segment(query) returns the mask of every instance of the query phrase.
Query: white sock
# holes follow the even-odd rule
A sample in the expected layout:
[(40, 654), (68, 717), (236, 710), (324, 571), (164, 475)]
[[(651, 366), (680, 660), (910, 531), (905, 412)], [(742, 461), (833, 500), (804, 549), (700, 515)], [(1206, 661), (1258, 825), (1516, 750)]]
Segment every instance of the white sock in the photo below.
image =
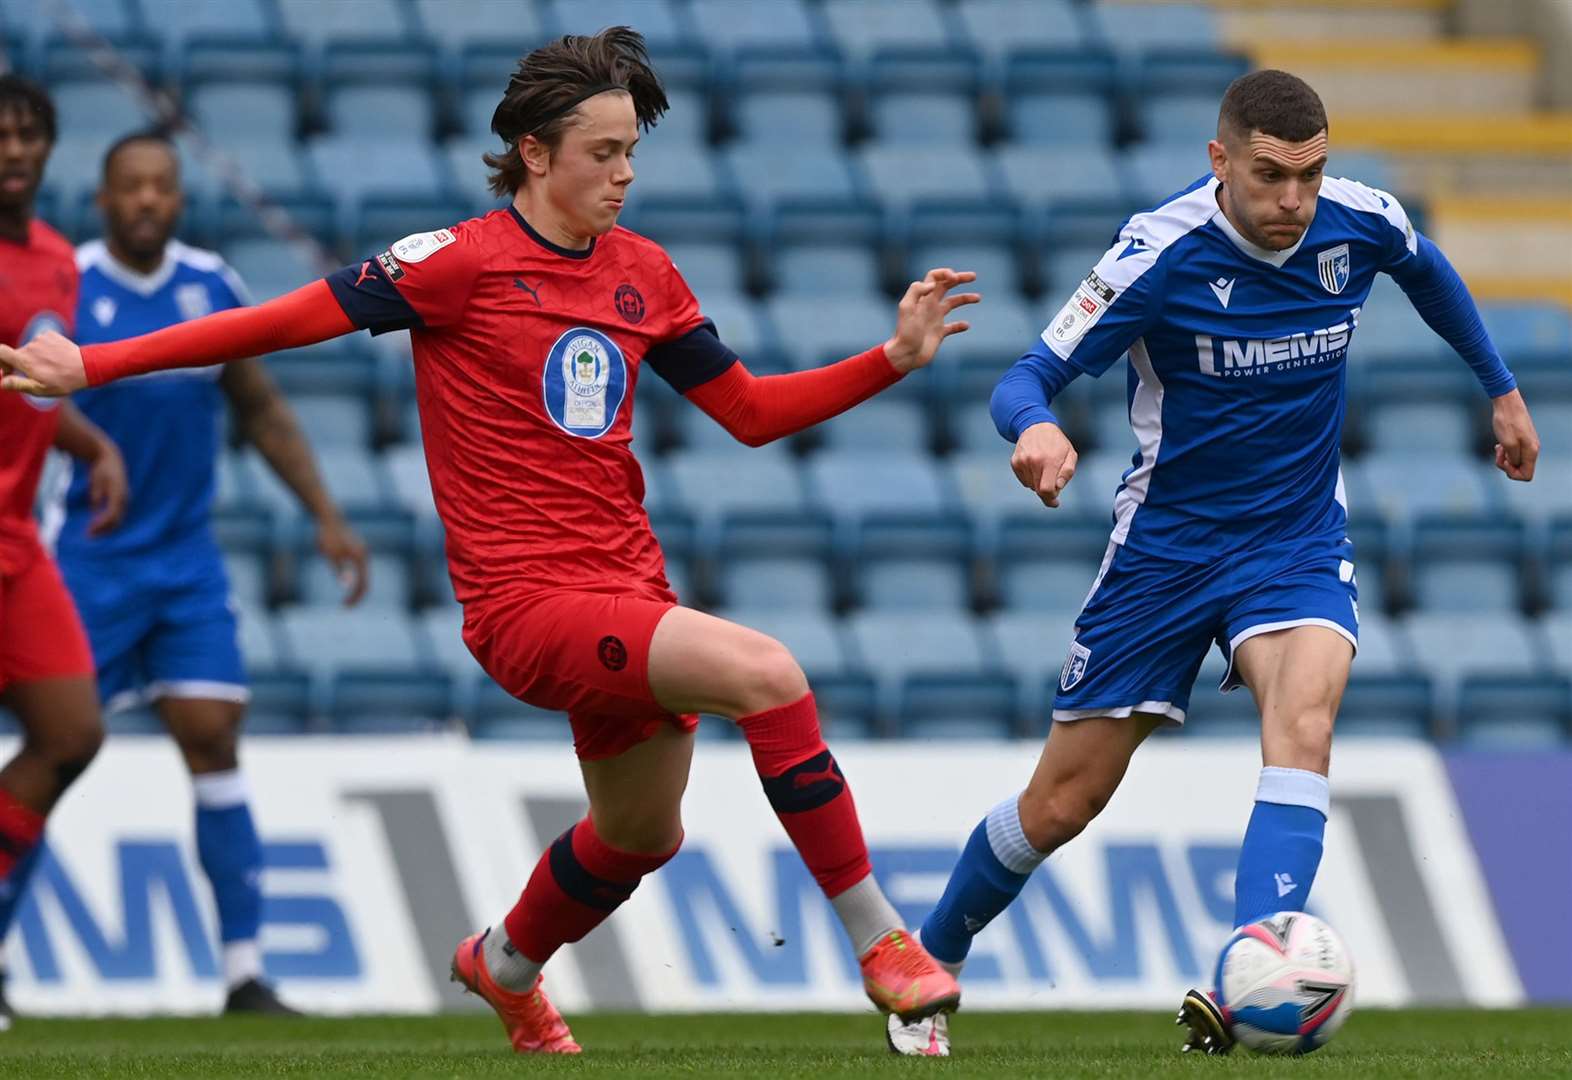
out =
[(531, 990), (541, 973), (543, 965), (531, 960), (523, 954), (511, 943), (503, 924), (499, 923), (489, 929), (483, 940), (484, 958), (488, 972), (498, 985), (510, 991), (523, 992)]
[(249, 980), (261, 978), (263, 973), (260, 949), (256, 939), (247, 939), (223, 943), (223, 964), (227, 988), (232, 989)]
[(831, 899), (830, 903), (841, 921), (859, 958), (869, 951), (885, 934), (905, 928), (898, 914), (885, 896), (871, 873), (859, 882)]

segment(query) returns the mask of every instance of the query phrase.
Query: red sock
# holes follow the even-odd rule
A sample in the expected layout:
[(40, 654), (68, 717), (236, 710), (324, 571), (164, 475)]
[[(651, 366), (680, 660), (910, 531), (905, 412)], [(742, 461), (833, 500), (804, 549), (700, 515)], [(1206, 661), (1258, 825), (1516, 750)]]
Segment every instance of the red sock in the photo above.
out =
[(14, 868), (39, 842), (44, 831), (45, 817), (17, 800), (10, 792), (0, 789), (0, 880), (8, 877)]
[(801, 857), (826, 895), (833, 898), (871, 874), (871, 865), (852, 794), (836, 761), (821, 738), (814, 696), (810, 693), (794, 703), (739, 719), (738, 723), (749, 744), (765, 793)]
[(660, 867), (676, 853), (677, 848), (659, 855), (628, 853), (609, 847), (596, 833), (588, 816), (558, 838), (541, 857), (517, 903), (503, 921), (508, 938), (524, 956), (537, 963), (545, 963), (561, 945), (580, 940), (603, 921), (634, 892), (642, 877)]

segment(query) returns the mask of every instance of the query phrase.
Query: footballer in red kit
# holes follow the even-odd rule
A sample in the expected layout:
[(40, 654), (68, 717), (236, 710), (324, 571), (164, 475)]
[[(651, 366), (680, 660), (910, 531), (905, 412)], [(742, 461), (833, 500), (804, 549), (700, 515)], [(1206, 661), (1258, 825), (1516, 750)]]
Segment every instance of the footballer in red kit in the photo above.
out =
[(865, 992), (880, 1009), (910, 1019), (951, 1011), (960, 1003), (957, 983), (906, 930), (874, 878), (849, 783), (822, 738), (814, 698), (801, 668), (783, 645), (761, 633), (681, 605), (666, 579), (661, 553), (643, 508), (644, 478), (630, 447), (634, 388), (646, 367), (749, 446), (790, 435), (843, 412), (930, 362), (945, 337), (968, 328), (945, 318), (979, 296), (953, 290), (976, 275), (938, 268), (910, 285), (898, 307), (892, 337), (862, 353), (814, 370), (757, 378), (723, 342), (661, 247), (615, 224), (632, 181), (634, 145), (667, 109), (666, 97), (638, 33), (618, 26), (592, 36), (566, 35), (521, 60), (492, 119), (503, 148), (486, 156), (493, 190), (512, 204), (483, 217), (411, 236), (320, 281), (256, 308), (227, 311), (143, 336), (81, 349), (57, 334), (0, 354), (5, 389), (56, 394), (146, 371), (207, 364), (306, 345), (357, 330), (411, 330), (422, 436), (468, 646), (492, 678), (530, 704), (568, 712), (591, 812), (543, 853), (517, 904), (497, 923), (461, 942), (452, 961), (455, 980), (490, 1003), (518, 1051), (576, 1053), (580, 1048), (540, 987), (541, 968), (561, 945), (581, 939), (677, 852), (683, 835), (680, 811), (699, 713), (729, 717), (742, 732), (771, 807), (839, 918), (861, 963)]
[[(0, 701), (16, 715), (24, 733), (21, 749), (0, 771), (0, 916), (0, 926), (6, 925), (22, 890), (10, 887), (13, 877), (23, 881), (37, 848), (48, 812), (95, 755), (103, 735), (91, 651), (75, 607), (56, 566), (43, 547), (32, 513), (48, 450), (57, 446), (79, 459), (88, 470), (97, 514), (92, 527), (99, 532), (113, 527), (123, 512), (127, 494), (123, 463), (113, 443), (68, 402), (3, 393), (0, 402), (0, 590)], [(19, 346), (43, 334), (70, 333), (76, 308), (78, 279), (73, 246), (33, 214), (33, 203), (55, 135), (53, 104), (39, 87), (14, 75), (0, 76), (0, 343)], [(12, 1014), (0, 978), (0, 1031), (9, 1026)]]

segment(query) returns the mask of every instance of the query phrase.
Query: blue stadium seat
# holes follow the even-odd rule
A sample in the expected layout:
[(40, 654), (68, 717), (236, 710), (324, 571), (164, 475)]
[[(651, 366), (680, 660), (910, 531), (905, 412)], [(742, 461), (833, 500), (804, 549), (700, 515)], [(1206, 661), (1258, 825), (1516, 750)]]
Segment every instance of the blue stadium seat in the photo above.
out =
[(939, 517), (953, 511), (953, 501), (941, 474), (929, 458), (898, 454), (874, 454), (864, 451), (847, 452), (823, 451), (810, 457), (805, 471), (811, 501), (833, 515), (851, 517), (872, 514), (924, 514)]
[(292, 142), (297, 126), (295, 97), (286, 86), (269, 82), (212, 82), (192, 89), (187, 101), (188, 110), (207, 138), (224, 145), (244, 140), (263, 139), (280, 143)]
[(768, 207), (785, 200), (811, 200), (834, 204), (858, 199), (862, 191), (850, 167), (847, 155), (834, 147), (782, 146), (771, 143), (762, 145), (748, 144), (733, 145), (724, 152), (724, 161), (738, 188), (753, 203)]
[(857, 152), (857, 159), (868, 176), (874, 192), (889, 205), (905, 207), (918, 200), (986, 202), (997, 195), (986, 167), (986, 160), (980, 152), (959, 152), (953, 147), (882, 145), (869, 146)]
[(413, 0), (421, 31), (451, 50), (468, 44), (494, 42), (500, 40), (515, 42), (520, 56), (550, 36), (537, 6), (529, 0), (468, 0), (464, 3), (454, 3), (450, 0)]
[(666, 245), (665, 249), (669, 257), (691, 289), (698, 295), (701, 301), (712, 292), (729, 294), (740, 292), (746, 280), (746, 270), (741, 254), (735, 245), (712, 243), (681, 243)]
[(349, 610), (320, 607), (291, 607), (281, 612), (276, 621), (282, 640), (283, 654), (293, 664), (313, 671), (319, 679), (338, 669), (350, 667), (399, 671), (425, 669), (429, 659), (414, 622), (405, 614), (384, 610)]
[(816, 367), (825, 362), (857, 354), (888, 338), (894, 313), (894, 304), (871, 295), (854, 298), (792, 294), (776, 296), (767, 303), (767, 311), (788, 350), (793, 367), (799, 369)]
[(1466, 678), (1459, 689), (1457, 716), (1459, 737), (1466, 745), (1502, 748), (1552, 748), (1572, 736), (1572, 678), (1565, 674), (1544, 674), (1536, 676), (1510, 676), (1476, 675)]
[(392, 137), (425, 139), (430, 137), (435, 128), (434, 101), (429, 93), (421, 87), (351, 84), (329, 89), (326, 102), (327, 126), (337, 135), (367, 138)]
[(1397, 400), (1371, 402), (1366, 421), (1370, 436), (1370, 449), (1381, 452), (1417, 454), (1435, 452), (1447, 454), (1467, 453), (1472, 449), (1475, 439), (1470, 415), (1462, 404), (1449, 401), (1431, 401)]
[(1444, 517), (1421, 517), (1415, 526), (1411, 574), (1412, 590), (1417, 607), (1427, 612), (1510, 612), (1518, 609), (1522, 595), (1522, 569), (1527, 555), (1525, 531), (1521, 523), (1514, 520), (1453, 519)]
[(827, 0), (823, 7), (824, 16), (834, 41), (847, 56), (863, 56), (875, 50), (898, 48), (939, 50), (955, 46), (939, 5), (932, 0)]
[(797, 512), (806, 508), (806, 501), (798, 470), (784, 452), (777, 449), (757, 449), (723, 454), (678, 451), (668, 457), (665, 468), (681, 505), (701, 518), (713, 521), (723, 514), (742, 512)]
[(1069, 0), (970, 0), (957, 6), (957, 13), (966, 32), (968, 43), (977, 51), (986, 54), (1025, 50), (1068, 50), (1077, 48), (1085, 42), (1085, 30), (1076, 5)]
[(1004, 671), (973, 674), (912, 674), (903, 681), (896, 715), (900, 734), (909, 739), (1006, 739), (1014, 733), (1019, 712), (1019, 691), (1015, 678)]
[[(378, 552), (369, 557), (368, 591), (355, 610), (405, 611), (410, 605), (411, 584), (407, 561), (402, 556)], [(345, 586), (338, 578), (336, 570), (314, 552), (302, 552), (302, 562), (299, 573), (299, 599), (302, 604), (319, 608), (334, 608), (344, 606)]]
[(880, 273), (877, 255), (862, 244), (823, 243), (777, 247), (769, 260), (778, 290), (802, 298), (809, 296), (858, 296), (874, 298), (881, 290)]
[(265, 607), (269, 598), (270, 588), (267, 562), (259, 554), (226, 552), (224, 559), (230, 594), (237, 606), (258, 611)]
[[(1344, 464), (1344, 474), (1349, 486), (1351, 506), (1359, 507), (1371, 505), (1389, 519), (1402, 520), (1414, 515), (1429, 513), (1462, 516), (1483, 516), (1496, 509), (1497, 501), (1485, 484), (1477, 463), (1460, 455), (1383, 453), (1366, 455), (1361, 461)], [(1357, 484), (1363, 484), (1373, 502), (1368, 505), (1353, 495)]]
[(808, 5), (802, 0), (690, 0), (689, 9), (693, 24), (700, 38), (711, 51), (811, 49), (821, 42)]
[(74, 81), (54, 85), (49, 89), (57, 110), (58, 129), (74, 138), (98, 137), (102, 143), (100, 154), (113, 139), (127, 133), (151, 126), (152, 118), (134, 98), (117, 84), (106, 81)]
[(734, 122), (741, 137), (749, 147), (791, 147), (806, 146), (837, 148), (843, 138), (844, 122), (841, 103), (837, 95), (827, 91), (781, 90), (754, 90), (743, 93), (735, 106)]
[(318, 0), (275, 0), (285, 33), (318, 49), (332, 41), (410, 40), (412, 27), (406, 17), (407, 7), (396, 0), (358, 0), (354, 3), (323, 4)]
[(864, 450), (880, 453), (908, 453), (916, 455), (925, 455), (931, 442), (927, 417), (922, 406), (917, 402), (898, 400), (871, 400), (863, 403), (815, 428), (814, 433), (826, 448), (845, 451)]
[[(1040, 209), (1057, 205), (1086, 206), (1103, 212), (1106, 219), (1101, 228), (1110, 240), (1120, 211), (1133, 200), (1126, 192), (1124, 173), (1112, 150), (1106, 147), (1078, 146), (1073, 154), (1067, 154), (1062, 147), (1013, 145), (999, 148), (992, 155), (1005, 189), (1013, 200), (1023, 205)], [(1088, 263), (1081, 276), (1092, 266)]]
[(1203, 145), (1216, 138), (1219, 109), (1219, 100), (1216, 94), (1208, 92), (1196, 95), (1167, 95), (1154, 98), (1146, 104), (1142, 119), (1143, 134), (1146, 141), (1153, 144), (1173, 144), (1188, 147)]
[(892, 92), (878, 95), (871, 104), (871, 119), (874, 136), (884, 145), (971, 145), (977, 138), (977, 120), (974, 97), (970, 94), (931, 92)]
[(1053, 146), (1061, 156), (1083, 146), (1105, 149), (1112, 144), (1115, 126), (1110, 102), (1101, 95), (1073, 92), (1048, 92), (1014, 94), (1007, 103), (1008, 123), (1012, 140), (1021, 144)]
[(826, 612), (833, 607), (835, 596), (834, 580), (829, 567), (822, 559), (807, 557), (733, 557), (724, 561), (719, 569), (721, 595), (726, 606), (748, 610), (765, 610)]
[(1111, 48), (1122, 51), (1180, 47), (1206, 49), (1218, 47), (1221, 37), (1216, 13), (1207, 5), (1196, 3), (1120, 3), (1099, 5), (1087, 10), (1096, 35)]
[(226, 260), (258, 301), (278, 296), (307, 284), (321, 274), (297, 248), (279, 241), (266, 238), (235, 241), (226, 246), (224, 253)]

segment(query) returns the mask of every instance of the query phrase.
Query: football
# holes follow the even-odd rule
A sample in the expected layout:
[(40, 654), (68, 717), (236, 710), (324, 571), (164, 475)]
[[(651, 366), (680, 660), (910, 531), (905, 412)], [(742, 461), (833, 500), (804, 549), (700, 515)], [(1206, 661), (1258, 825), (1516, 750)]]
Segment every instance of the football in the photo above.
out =
[(1313, 1051), (1325, 1044), (1345, 1022), (1352, 1009), (1355, 977), (1352, 959), (1340, 936), (1324, 921), (1301, 912), (1281, 912), (1237, 929), (1222, 950), (1217, 964), (1216, 999), (1231, 1022), (1234, 1039), (1258, 1053), (1301, 1054)]

